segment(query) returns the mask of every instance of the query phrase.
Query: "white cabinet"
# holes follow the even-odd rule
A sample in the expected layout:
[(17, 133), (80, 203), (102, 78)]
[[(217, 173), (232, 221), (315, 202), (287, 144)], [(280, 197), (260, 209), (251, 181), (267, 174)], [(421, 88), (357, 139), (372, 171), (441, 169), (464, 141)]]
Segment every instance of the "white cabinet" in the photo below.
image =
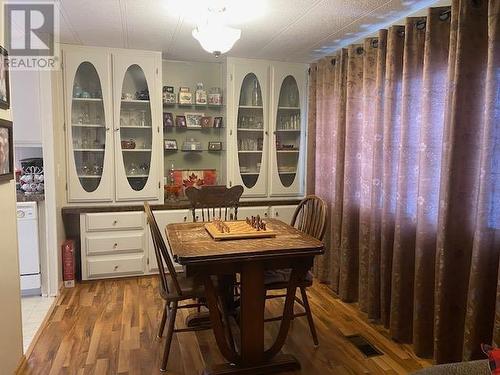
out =
[(252, 197), (263, 197), (267, 195), (268, 175), (267, 171), (269, 126), (268, 122), (269, 104), (268, 96), (269, 90), (269, 64), (264, 61), (237, 59), (228, 59), (227, 67), (229, 76), (228, 83), (228, 126), (230, 133), (228, 137), (230, 143), (229, 147), (230, 151), (228, 155), (230, 175), (230, 186), (241, 185), (245, 188), (243, 196)]
[(266, 218), (270, 216), (270, 207), (268, 206), (256, 206), (254, 207), (239, 207), (238, 210), (238, 220), (243, 220), (247, 217), (255, 216), (259, 215), (263, 218)]
[(306, 106), (305, 98), (306, 98), (305, 66), (301, 64), (273, 63), (271, 70), (272, 83), (271, 88), (271, 104), (270, 125), (273, 133), (270, 139), (270, 164), (269, 191), (271, 196), (295, 196), (302, 195), (304, 182), (305, 149), (306, 145), (305, 138), (306, 120), (304, 115)]
[(162, 111), (161, 96), (155, 94), (160, 92), (159, 67), (161, 61), (154, 55), (132, 51), (113, 54), (113, 80), (114, 114), (116, 181), (116, 200), (121, 201), (157, 199), (164, 173), (157, 167), (162, 156), (161, 140), (163, 136), (161, 111)]
[(245, 189), (242, 197), (293, 196), (303, 196), (306, 135), (305, 116), (306, 97), (305, 93), (306, 83), (306, 68), (304, 64), (281, 63), (268, 61), (228, 58), (227, 65), (228, 165), (229, 176), (228, 185), (242, 185)]
[(157, 52), (135, 51), (93, 47), (63, 46), (64, 69), (65, 124), (67, 145), (67, 181), (69, 202), (97, 202), (147, 200), (158, 200), (163, 198), (162, 182), (163, 168), (162, 141), (163, 136), (161, 98), (159, 94), (161, 85), (161, 54)]
[(82, 280), (121, 277), (145, 274), (145, 269), (147, 252), (145, 250), (147, 246), (145, 234), (145, 220), (144, 213), (140, 211), (124, 212), (90, 213), (80, 215), (81, 251)]
[(78, 202), (83, 201), (113, 201), (113, 181), (114, 169), (113, 165), (112, 105), (110, 55), (106, 53), (89, 50), (76, 49), (64, 51), (65, 111), (65, 123), (67, 146), (67, 181), (68, 197), (70, 201)]
[(271, 207), (271, 217), (277, 219), (281, 220), (287, 224), (291, 224), (291, 221), (293, 217), (293, 215), (297, 207), (296, 205), (283, 205), (281, 206), (275, 206)]
[[(155, 218), (163, 238), (168, 249), (168, 242), (166, 237), (165, 228), (167, 224), (175, 223), (188, 222), (192, 221), (191, 211), (187, 210), (168, 210), (164, 211), (153, 211)], [(148, 258), (147, 262), (148, 268), (148, 272), (158, 272), (158, 266), (153, 243), (150, 230), (148, 224), (147, 228), (148, 248)]]

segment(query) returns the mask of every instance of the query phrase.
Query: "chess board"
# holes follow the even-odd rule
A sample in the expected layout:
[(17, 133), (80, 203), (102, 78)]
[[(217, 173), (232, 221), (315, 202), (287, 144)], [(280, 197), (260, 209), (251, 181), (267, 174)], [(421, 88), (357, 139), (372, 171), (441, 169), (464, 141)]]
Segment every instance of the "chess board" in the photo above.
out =
[(224, 224), (229, 228), (229, 232), (221, 232), (213, 222), (207, 223), (204, 226), (207, 231), (214, 240), (228, 240), (241, 239), (262, 238), (275, 237), (278, 232), (271, 230), (273, 229), (266, 228), (266, 230), (258, 230), (254, 228), (250, 225), (244, 220), (240, 221), (224, 221)]

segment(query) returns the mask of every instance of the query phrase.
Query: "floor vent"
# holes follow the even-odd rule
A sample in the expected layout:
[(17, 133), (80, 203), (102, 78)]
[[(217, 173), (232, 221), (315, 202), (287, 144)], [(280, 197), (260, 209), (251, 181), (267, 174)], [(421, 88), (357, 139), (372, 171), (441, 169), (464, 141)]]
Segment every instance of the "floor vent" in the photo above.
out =
[(348, 340), (362, 353), (367, 357), (371, 357), (383, 355), (384, 354), (366, 340), (363, 336), (359, 335), (353, 335), (349, 336), (346, 336), (347, 340)]

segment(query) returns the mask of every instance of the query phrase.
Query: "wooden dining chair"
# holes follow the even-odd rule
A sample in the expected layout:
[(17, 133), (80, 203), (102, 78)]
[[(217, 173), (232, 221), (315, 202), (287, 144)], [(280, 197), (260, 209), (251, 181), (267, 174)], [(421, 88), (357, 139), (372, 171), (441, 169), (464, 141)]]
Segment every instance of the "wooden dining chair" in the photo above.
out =
[[(326, 230), (327, 212), (327, 205), (324, 200), (314, 195), (311, 195), (306, 197), (300, 202), (295, 211), (290, 224), (305, 233), (321, 241), (322, 241)], [(304, 312), (294, 313), (293, 318), (306, 315), (314, 344), (318, 347), (319, 343), (306, 291), (307, 288), (313, 285), (313, 274), (309, 271), (304, 280), (301, 280), (298, 285), (301, 293), (301, 299), (295, 296), (295, 301), (304, 308)], [(291, 269), (281, 269), (283, 270), (267, 271), (265, 275), (265, 285), (266, 291), (287, 289), (290, 278)], [(268, 299), (285, 297), (285, 294), (274, 294), (265, 296)], [(283, 316), (266, 319), (266, 321), (272, 321), (281, 320)]]
[(228, 188), (223, 185), (214, 185), (216, 186), (189, 187), (184, 191), (190, 202), (193, 221), (209, 221), (215, 218), (219, 218), (223, 220), (237, 220), (239, 201), (244, 190), (242, 186), (238, 185)]
[(159, 292), (161, 297), (165, 302), (158, 333), (160, 339), (163, 335), (165, 324), (167, 328), (166, 338), (160, 371), (164, 372), (166, 370), (173, 333), (180, 332), (196, 331), (203, 329), (209, 329), (210, 325), (174, 329), (177, 310), (184, 308), (198, 308), (206, 304), (199, 302), (179, 305), (180, 302), (190, 300), (203, 301), (205, 294), (204, 286), (202, 282), (195, 279), (186, 277), (183, 273), (178, 273), (172, 261), (171, 255), (164, 241), (150, 206), (147, 202), (144, 202), (144, 209), (150, 229), (159, 270)]

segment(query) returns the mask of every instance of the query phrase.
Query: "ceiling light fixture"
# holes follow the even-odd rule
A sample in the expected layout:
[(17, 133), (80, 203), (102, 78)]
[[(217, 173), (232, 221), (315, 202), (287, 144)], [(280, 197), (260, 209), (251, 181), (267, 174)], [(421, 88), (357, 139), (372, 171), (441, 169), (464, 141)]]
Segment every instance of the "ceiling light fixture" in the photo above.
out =
[(210, 53), (212, 53), (217, 57), (224, 53), (228, 52), (240, 38), (241, 34), (241, 30), (230, 27), (225, 25), (223, 20), (226, 9), (222, 4), (213, 4), (208, 9), (208, 14), (206, 20), (195, 28), (192, 32), (193, 37), (198, 41), (203, 49)]
[(224, 25), (211, 23), (206, 24), (201, 26), (197, 26), (192, 32), (193, 37), (197, 39), (203, 49), (208, 52), (213, 54), (217, 57), (224, 53), (228, 52), (240, 38), (241, 34), (241, 30), (229, 27)]

